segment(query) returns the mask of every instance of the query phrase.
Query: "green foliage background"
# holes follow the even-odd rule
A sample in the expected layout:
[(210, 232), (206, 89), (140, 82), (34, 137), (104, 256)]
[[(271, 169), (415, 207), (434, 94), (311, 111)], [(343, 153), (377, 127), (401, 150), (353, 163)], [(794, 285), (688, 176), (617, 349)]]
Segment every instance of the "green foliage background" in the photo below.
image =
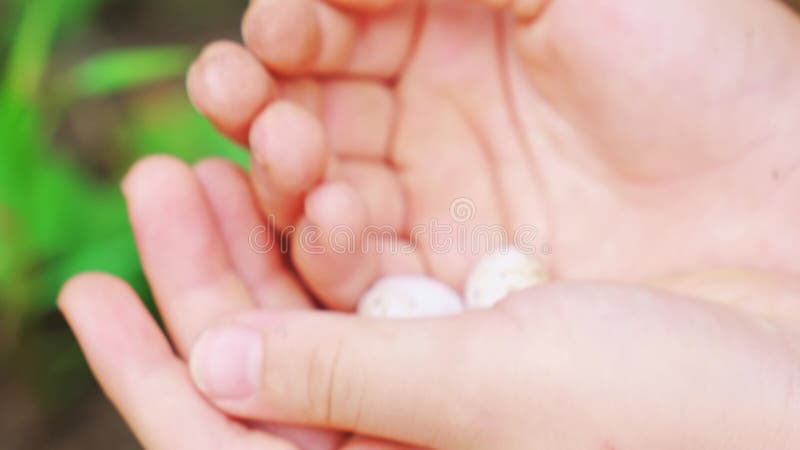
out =
[[(146, 300), (150, 298), (140, 267), (119, 186), (120, 179), (135, 160), (149, 153), (171, 153), (191, 162), (210, 155), (223, 155), (245, 164), (247, 154), (224, 139), (190, 106), (183, 88), (183, 76), (209, 30), (220, 17), (214, 8), (201, 2), (172, 1), (173, 5), (161, 7), (159, 2), (129, 1), (105, 0), (0, 0), (0, 384), (11, 379), (23, 385), (48, 411), (64, 411), (92, 384), (81, 355), (57, 311), (55, 301), (60, 287), (71, 275), (88, 270), (108, 271), (129, 281)], [(175, 43), (150, 36), (124, 21), (126, 10), (140, 13), (140, 21), (156, 20), (156, 24), (182, 20), (197, 27)], [(223, 6), (233, 19), (245, 8), (244, 0)], [(114, 28), (126, 37), (110, 39), (104, 29)], [(175, 11), (199, 11), (195, 16), (169, 17)]]

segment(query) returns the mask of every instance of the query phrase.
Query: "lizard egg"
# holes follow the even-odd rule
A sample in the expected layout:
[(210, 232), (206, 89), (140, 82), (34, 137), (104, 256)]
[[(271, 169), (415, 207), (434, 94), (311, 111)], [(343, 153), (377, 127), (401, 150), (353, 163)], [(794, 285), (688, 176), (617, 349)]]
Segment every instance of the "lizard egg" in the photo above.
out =
[(456, 291), (447, 285), (428, 277), (419, 275), (403, 275), (401, 276), (391, 276), (380, 279), (361, 299), (358, 306), (358, 314), (365, 316), (398, 319), (431, 317), (453, 315), (463, 312), (464, 308), (461, 298)]
[(515, 249), (508, 249), (486, 257), (477, 264), (468, 277), (465, 290), (466, 309), (483, 309), (490, 308), (510, 294), (548, 281), (548, 275), (542, 264), (534, 257), (526, 255)]

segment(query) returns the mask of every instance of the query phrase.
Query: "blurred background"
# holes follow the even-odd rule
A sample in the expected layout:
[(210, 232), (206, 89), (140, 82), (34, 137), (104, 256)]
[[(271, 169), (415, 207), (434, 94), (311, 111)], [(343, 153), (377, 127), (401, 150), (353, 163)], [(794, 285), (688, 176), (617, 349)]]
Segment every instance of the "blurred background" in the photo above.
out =
[(71, 275), (84, 270), (106, 270), (129, 280), (145, 299), (149, 297), (139, 264), (118, 183), (132, 162), (149, 152), (170, 153), (191, 161), (210, 155), (222, 155), (244, 163), (246, 154), (217, 135), (209, 124), (193, 110), (186, 97), (183, 79), (187, 66), (207, 40), (224, 37), (238, 40), (238, 23), (248, 1), (178, 0), (0, 0), (0, 449), (85, 449), (138, 448), (136, 442), (95, 385), (74, 339), (54, 306), (59, 286)]
[[(248, 0), (0, 0), (0, 449), (114, 449), (139, 448), (134, 439), (95, 385), (78, 347), (54, 304), (59, 287), (71, 275), (86, 270), (105, 270), (127, 279), (147, 301), (151, 301), (139, 264), (118, 183), (132, 162), (148, 153), (171, 153), (191, 162), (211, 154), (229, 157), (245, 165), (245, 153), (216, 134), (210, 125), (193, 110), (186, 97), (183, 80), (187, 66), (205, 42), (219, 38), (239, 39), (238, 24)], [(788, 0), (797, 7), (800, 0)]]

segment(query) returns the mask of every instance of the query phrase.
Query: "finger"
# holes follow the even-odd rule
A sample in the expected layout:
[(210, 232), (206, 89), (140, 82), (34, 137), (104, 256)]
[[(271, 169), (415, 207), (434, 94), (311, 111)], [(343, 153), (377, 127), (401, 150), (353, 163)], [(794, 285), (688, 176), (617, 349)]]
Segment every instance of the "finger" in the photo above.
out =
[[(509, 3), (511, 3), (511, 10), (517, 20), (532, 20), (539, 16), (546, 6), (546, 0), (510, 0), (510, 2), (506, 0), (486, 0), (491, 6), (505, 6)], [(496, 5), (491, 4), (496, 2)]]
[(402, 0), (329, 0), (330, 3), (339, 7), (351, 10), (365, 12), (373, 12), (385, 10), (403, 2)]
[(370, 169), (344, 162), (335, 178), (340, 177), (347, 182), (329, 182), (311, 193), (305, 201), (306, 216), (292, 237), (292, 260), (297, 271), (317, 298), (330, 308), (349, 311), (354, 309), (358, 301), (379, 276), (402, 274), (419, 274), (425, 272), (424, 261), (414, 245), (407, 240), (404, 213), (393, 202), (404, 202), (393, 177), (384, 179), (381, 171), (373, 171), (375, 163), (363, 163)]
[(354, 436), (341, 447), (340, 450), (412, 450), (416, 448), (404, 444), (362, 436)]
[(318, 117), (324, 128), (328, 147), (338, 157), (383, 162), (387, 159), (389, 143), (395, 118), (395, 104), (393, 96), (389, 88), (381, 83), (359, 80), (340, 80), (319, 82), (308, 77), (282, 82), (280, 96), (294, 104), (301, 106), (312, 115)]
[[(478, 0), (479, 2), (491, 7), (499, 9), (505, 8), (509, 8), (516, 18), (521, 20), (534, 18), (539, 14), (546, 4), (546, 0)], [(327, 0), (332, 4), (345, 9), (360, 12), (371, 12), (382, 11), (394, 7), (398, 4), (406, 3), (405, 1), (399, 0)]]
[(799, 277), (780, 274), (738, 270), (716, 270), (683, 275), (655, 281), (652, 285), (674, 293), (729, 306), (749, 315), (756, 315), (794, 330), (800, 330), (800, 281)]
[(174, 355), (165, 337), (134, 292), (122, 281), (103, 274), (87, 274), (75, 278), (65, 285), (59, 297), (59, 306), (80, 343), (91, 368), (102, 388), (145, 448), (175, 448), (212, 449), (224, 445), (230, 448), (253, 448), (290, 449), (294, 447), (285, 441), (252, 431), (229, 420), (207, 403), (194, 387), (185, 364)]
[[(429, 265), (433, 276), (457, 289), (461, 289), (471, 268), (497, 245), (497, 237), (503, 238), (507, 217), (505, 205), (500, 194), (501, 179), (492, 172), (493, 161), (486, 147), (488, 143), (453, 104), (427, 92), (422, 85), (415, 85), (415, 89), (401, 89), (399, 97), (405, 111), (399, 121), (391, 158), (406, 195), (412, 243), (424, 243), (419, 247)], [(436, 151), (436, 158), (431, 158), (431, 151)]]
[[(209, 202), (235, 270), (241, 277), (258, 303), (264, 308), (310, 308), (313, 304), (294, 276), (286, 269), (280, 247), (272, 230), (266, 228), (257, 208), (246, 174), (232, 162), (221, 159), (207, 159), (196, 165), (194, 170)], [(338, 449), (344, 436), (327, 430), (266, 424), (257, 428), (286, 439), (302, 448), (325, 449)], [(266, 241), (253, 242), (254, 232), (265, 237)]]
[(407, 236), (408, 232), (406, 204), (402, 187), (396, 174), (383, 163), (357, 160), (342, 160), (329, 172), (329, 176), (332, 180), (346, 182), (359, 194), (363, 201), (370, 224), (380, 227), (385, 227), (396, 236)]
[(253, 303), (245, 285), (233, 270), (223, 240), (200, 185), (190, 167), (175, 158), (164, 156), (154, 156), (145, 159), (135, 165), (125, 179), (123, 189), (143, 267), (167, 327), (179, 353), (184, 354), (199, 332), (215, 319), (232, 311), (251, 307)]
[(388, 87), (380, 83), (364, 81), (332, 81), (323, 84), (321, 119), (324, 124), (330, 149), (339, 156), (383, 161), (387, 159), (390, 136), (395, 117), (395, 108), (394, 99)]
[(196, 165), (194, 170), (208, 200), (231, 259), (232, 266), (246, 284), (256, 300), (261, 306), (272, 308), (307, 308), (313, 306), (305, 291), (285, 266), (280, 239), (264, 220), (260, 214), (246, 174), (237, 166), (231, 162), (221, 159), (207, 159)]
[(269, 423), (258, 421), (250, 425), (255, 429), (266, 432), (267, 434), (284, 439), (296, 445), (299, 449), (320, 450), (341, 450), (343, 444), (348, 440), (349, 434), (334, 430), (318, 428), (312, 428), (300, 425), (294, 425), (279, 423)]
[(312, 65), (320, 51), (321, 37), (313, 0), (297, 0), (289, 2), (278, 0), (253, 0), (245, 14), (242, 25), (242, 34), (247, 47), (270, 69), (283, 74), (296, 74)]
[[(288, 315), (252, 315), (237, 318), (235, 322), (211, 329), (200, 338), (191, 356), (192, 374), (199, 387), (217, 406), (234, 415), (271, 420), (294, 421), (349, 430), (434, 448), (443, 448), (442, 443), (447, 442), (450, 448), (467, 448), (452, 445), (458, 434), (469, 428), (470, 414), (457, 400), (467, 394), (473, 372), (471, 365), (481, 359), (484, 351), (496, 353), (501, 342), (487, 339), (471, 339), (465, 343), (465, 334), (488, 336), (482, 330), (495, 328), (480, 315), (470, 314), (447, 320), (427, 321), (385, 321), (328, 313), (299, 313)], [(467, 353), (477, 359), (470, 363)], [(481, 402), (474, 395), (470, 401)]]
[(307, 77), (287, 79), (281, 83), (280, 97), (291, 102), (301, 106), (314, 116), (320, 117), (321, 105), (321, 89), (320, 84), (316, 79)]
[[(324, 51), (319, 56), (314, 68), (318, 73), (386, 79), (395, 78), (402, 69), (409, 55), (413, 50), (414, 36), (420, 19), (419, 12), (421, 7), (419, 1), (405, 1), (387, 8), (364, 15), (346, 13), (338, 8), (332, 8), (325, 2), (317, 0), (318, 19), (321, 25), (323, 42), (331, 39), (338, 34), (347, 37), (347, 41), (343, 39), (339, 41), (349, 42), (349, 47), (340, 44), (338, 54), (328, 50), (327, 54), (337, 54), (338, 58), (327, 57)], [(350, 28), (356, 31), (347, 33), (337, 32), (336, 28), (326, 24), (330, 22), (335, 23), (348, 23)]]
[(236, 43), (225, 41), (218, 41), (206, 47), (189, 70), (187, 81), (188, 94), (196, 108), (212, 122), (221, 132), (242, 145), (247, 146), (248, 132), (251, 123), (264, 106), (276, 96), (276, 86), (274, 81), (252, 54)]
[(366, 209), (360, 196), (349, 186), (343, 183), (328, 183), (318, 188), (309, 195), (305, 203), (305, 221), (294, 235), (291, 250), (292, 261), (311, 291), (327, 306), (342, 310), (353, 310), (361, 294), (366, 291), (379, 274), (379, 258), (364, 242), (364, 231), (369, 223)]
[(302, 212), (304, 196), (322, 180), (328, 159), (324, 131), (318, 119), (304, 108), (287, 101), (277, 101), (270, 105), (256, 120), (251, 130), (250, 139), (253, 155), (251, 168), (254, 185), (262, 210), (275, 225), (281, 230), (295, 222)]
[(352, 57), (353, 49), (357, 42), (359, 31), (358, 21), (349, 15), (338, 10), (323, 2), (313, 1), (317, 22), (320, 32), (320, 46), (319, 51), (312, 65), (315, 72), (321, 74), (334, 74), (346, 66)]
[(243, 34), (246, 45), (270, 70), (286, 75), (344, 75), (389, 78), (393, 77), (399, 72), (411, 47), (417, 18), (418, 2), (403, 2), (395, 6), (367, 16), (354, 15), (317, 0), (299, 0), (291, 2), (282, 2), (278, 0), (257, 0), (252, 2), (243, 20)]

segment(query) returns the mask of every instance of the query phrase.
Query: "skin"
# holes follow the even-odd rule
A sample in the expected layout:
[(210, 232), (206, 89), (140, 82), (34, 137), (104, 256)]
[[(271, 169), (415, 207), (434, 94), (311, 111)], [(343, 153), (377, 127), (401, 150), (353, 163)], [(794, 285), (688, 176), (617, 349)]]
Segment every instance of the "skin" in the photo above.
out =
[[(313, 303), (294, 275), (286, 267), (278, 246), (269, 246), (268, 235), (259, 237), (261, 251), (254, 252), (250, 244), (252, 230), (267, 226), (257, 207), (245, 173), (229, 161), (210, 159), (191, 167), (173, 157), (157, 156), (144, 159), (133, 167), (123, 183), (123, 189), (143, 266), (169, 337), (169, 341), (133, 291), (120, 280), (104, 274), (85, 274), (67, 282), (59, 297), (59, 306), (73, 329), (101, 385), (145, 448), (287, 448), (404, 448), (362, 438), (347, 439), (340, 433), (292, 427), (234, 421), (209, 405), (192, 385), (186, 362), (192, 344), (200, 333), (219, 319), (239, 311), (310, 309)], [(146, 406), (154, 401), (165, 405), (152, 408)]]
[[(536, 7), (511, 5), (494, 11), (481, 1), (439, 0), (425, 3), (354, 0), (342, 3), (349, 13), (319, 1), (253, 1), (242, 23), (246, 46), (225, 42), (209, 45), (191, 71), (188, 82), (191, 99), (213, 122), (250, 130), (255, 185), (264, 211), (274, 216), (279, 226), (304, 222), (304, 195), (320, 186), (320, 164), (326, 165), (326, 180), (350, 183), (364, 198), (325, 222), (342, 224), (348, 216), (367, 215), (369, 224), (392, 226), (402, 238), (416, 225), (431, 222), (456, 225), (449, 211), (455, 199), (468, 198), (476, 214), (462, 226), (502, 225), (510, 235), (524, 225), (537, 227), (535, 247), (553, 272), (561, 279), (635, 282), (718, 267), (798, 273), (800, 212), (794, 200), (800, 192), (798, 140), (800, 64), (796, 57), (800, 28), (797, 18), (780, 2), (693, 0), (647, 2), (558, 0)], [(339, 287), (318, 278), (332, 269), (328, 258), (295, 260), (295, 266), (312, 292), (329, 307), (351, 311), (355, 300), (375, 278), (401, 263), (381, 260), (368, 252), (362, 259), (343, 257), (333, 268)], [(425, 233), (416, 241), (418, 267), (459, 289), (481, 251), (440, 250)], [(264, 117), (273, 108), (287, 110), (286, 100), (296, 104), (297, 127), (272, 127)], [(265, 25), (299, 8), (312, 12), (274, 31)], [(303, 140), (324, 130), (325, 143), (311, 153)], [(271, 48), (299, 56), (293, 64), (270, 53)], [(261, 137), (271, 129), (273, 148), (298, 150), (272, 151)], [(282, 190), (283, 178), (308, 181)], [(246, 103), (234, 93), (251, 92)], [(304, 29), (314, 40), (296, 38)], [(763, 236), (783, 236), (780, 240), (764, 241)], [(225, 67), (213, 64), (224, 54)], [(208, 101), (225, 97), (224, 104)]]
[[(276, 255), (243, 251), (250, 229), (261, 222), (243, 174), (229, 163), (212, 159), (192, 169), (169, 157), (153, 157), (136, 165), (124, 186), (143, 262), (174, 344), (173, 348), (132, 290), (121, 280), (102, 274), (84, 274), (66, 284), (58, 301), (104, 390), (146, 448), (407, 448), (401, 445), (357, 437), (345, 441), (335, 434), (264, 423), (292, 423), (349, 430), (433, 448), (668, 448), (794, 448), (797, 444), (798, 327), (800, 323), (800, 283), (797, 279), (738, 272), (718, 272), (659, 281), (655, 288), (601, 284), (558, 284), (517, 294), (492, 310), (436, 321), (384, 321), (309, 310), (306, 297)], [(229, 333), (255, 335), (262, 359), (252, 373), (232, 356), (250, 351)], [(194, 341), (190, 374), (186, 343)], [(737, 442), (730, 443), (731, 429), (737, 429)], [(225, 390), (232, 385), (237, 392), (232, 398)]]
[[(208, 406), (192, 387), (184, 359), (192, 345), (193, 378), (213, 404), (234, 417), (349, 430), (435, 448), (792, 448), (798, 445), (797, 359), (798, 227), (798, 108), (798, 20), (777, 2), (711, 0), (518, 3), (443, 0), (429, 3), (338, 0), (332, 6), (319, 2), (253, 1), (242, 25), (246, 44), (212, 43), (191, 70), (188, 84), (193, 103), (234, 140), (252, 146), (254, 187), (259, 205), (281, 227), (311, 223), (326, 229), (343, 222), (357, 230), (371, 224), (391, 224), (403, 233), (433, 217), (447, 223), (454, 198), (469, 198), (477, 214), (467, 225), (501, 224), (508, 230), (531, 223), (554, 252), (545, 261), (560, 279), (577, 281), (519, 293), (493, 310), (441, 321), (384, 322), (322, 312), (286, 312), (283, 306), (308, 306), (309, 299), (277, 255), (259, 259), (242, 247), (244, 232), (261, 221), (241, 222), (242, 212), (221, 212), (232, 198), (248, 198), (240, 175), (237, 192), (229, 193), (217, 176), (197, 176), (210, 194), (201, 195), (188, 169), (171, 160), (145, 161), (125, 185), (143, 261), (177, 351), (176, 356), (131, 293), (116, 280), (97, 275), (80, 277), (65, 288), (60, 302), (103, 386), (146, 445), (172, 448), (195, 439), (241, 446), (291, 445), (298, 437), (280, 426), (271, 433), (233, 421)], [(412, 257), (292, 253), (292, 264), (306, 287), (328, 307), (347, 310), (376, 277), (391, 271), (424, 271), (459, 288), (480, 251), (465, 255), (420, 244)], [(338, 438), (301, 430), (300, 436), (338, 445)], [(175, 399), (163, 413), (149, 414), (167, 393)], [(195, 341), (200, 332), (224, 314), (230, 317)], [(193, 423), (184, 441), (174, 424)], [(221, 387), (250, 387), (231, 398)], [(134, 330), (144, 338), (127, 343), (125, 330)], [(152, 174), (167, 170), (159, 190)], [(265, 278), (281, 290), (260, 287)]]
[[(678, 449), (682, 448), (791, 449), (800, 444), (800, 402), (796, 396), (800, 366), (796, 325), (789, 327), (730, 307), (630, 285), (585, 284), (557, 284), (516, 294), (492, 310), (439, 320), (395, 321), (357, 318), (329, 313), (252, 313), (238, 315), (204, 333), (191, 355), (192, 372), (198, 385), (219, 408), (235, 416), (334, 427), (440, 449), (529, 448), (599, 449), (618, 448)], [(247, 349), (258, 355), (255, 366), (230, 357), (231, 349)], [(790, 300), (797, 317), (798, 282), (781, 288), (782, 296)], [(218, 388), (231, 379), (240, 380), (236, 392)], [(762, 306), (770, 300), (757, 293), (750, 293)], [(235, 332), (248, 339), (227, 340)]]

